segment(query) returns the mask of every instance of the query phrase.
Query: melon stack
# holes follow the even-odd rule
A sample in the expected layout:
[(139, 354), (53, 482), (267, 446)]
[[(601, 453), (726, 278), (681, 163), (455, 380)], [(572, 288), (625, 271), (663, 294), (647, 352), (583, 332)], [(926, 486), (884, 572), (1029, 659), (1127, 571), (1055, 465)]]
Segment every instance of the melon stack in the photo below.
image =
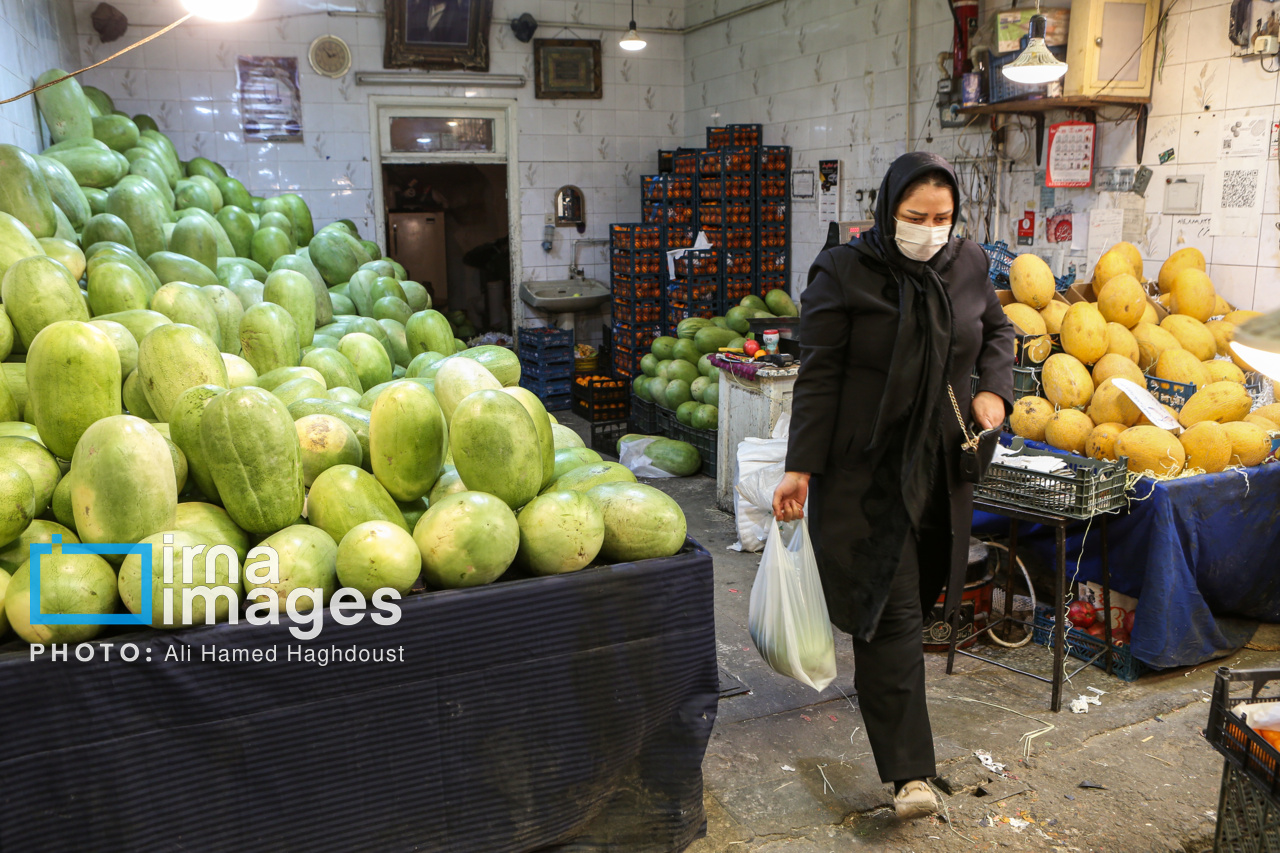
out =
[[(1121, 242), (1102, 256), (1094, 269), (1093, 292), (1096, 299), (1067, 305), (1054, 299), (1054, 279), (1045, 261), (1031, 254), (1020, 255), (1010, 266), (1010, 284), (1015, 301), (1004, 309), (1021, 334), (1036, 336), (1026, 351), (1035, 362), (1043, 362), (1041, 382), (1044, 396), (1026, 396), (1016, 401), (1009, 424), (1016, 435), (1096, 459), (1115, 460), (1124, 456), (1133, 472), (1173, 477), (1185, 471), (1219, 472), (1228, 467), (1261, 465), (1270, 455), (1271, 433), (1280, 433), (1280, 403), (1253, 410), (1253, 399), (1245, 387), (1247, 365), (1228, 348), (1236, 327), (1260, 312), (1234, 310), (1215, 290), (1200, 252), (1192, 247), (1177, 251), (1162, 266), (1158, 277), (1159, 301), (1170, 313), (1161, 320), (1144, 287), (1142, 258), (1134, 245)], [(1180, 412), (1165, 406), (1180, 426), (1176, 432), (1152, 424), (1114, 382), (1120, 377), (1146, 388), (1146, 376), (1194, 385), (1197, 390)], [(1062, 352), (1049, 355), (1052, 334), (1059, 334)]]

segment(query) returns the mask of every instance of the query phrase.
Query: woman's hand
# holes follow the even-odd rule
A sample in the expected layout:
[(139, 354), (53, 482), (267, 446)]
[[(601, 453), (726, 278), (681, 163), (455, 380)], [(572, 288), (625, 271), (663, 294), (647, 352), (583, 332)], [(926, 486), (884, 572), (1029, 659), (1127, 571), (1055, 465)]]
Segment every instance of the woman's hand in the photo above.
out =
[(1006, 416), (1005, 402), (998, 395), (988, 391), (981, 391), (973, 399), (971, 407), (975, 422), (984, 429), (990, 429), (999, 426), (1004, 420)]
[(773, 499), (773, 512), (776, 519), (780, 522), (794, 521), (803, 518), (810, 477), (810, 473), (794, 472), (787, 472), (775, 492)]

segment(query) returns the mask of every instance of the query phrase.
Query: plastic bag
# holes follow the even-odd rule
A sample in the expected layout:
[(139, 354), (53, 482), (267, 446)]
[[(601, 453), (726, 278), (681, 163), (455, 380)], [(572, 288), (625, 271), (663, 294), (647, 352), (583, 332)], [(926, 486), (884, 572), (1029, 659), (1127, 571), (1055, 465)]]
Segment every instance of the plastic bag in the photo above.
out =
[(678, 476), (656, 467), (650, 458), (645, 452), (646, 448), (657, 439), (653, 437), (647, 437), (630, 440), (623, 444), (620, 450), (619, 459), (620, 463), (638, 477), (653, 478), (668, 478)]
[(762, 549), (769, 534), (773, 495), (785, 472), (785, 460), (787, 451), (790, 415), (786, 412), (776, 424), (770, 439), (747, 438), (740, 443), (737, 451), (738, 475), (734, 496), (735, 518), (739, 539), (734, 545), (729, 546), (730, 550), (757, 552)]
[(819, 691), (825, 689), (836, 677), (833, 634), (814, 554), (805, 519), (780, 525), (771, 518), (768, 539), (751, 593), (748, 626), (754, 644), (764, 660), (778, 673), (795, 679)]

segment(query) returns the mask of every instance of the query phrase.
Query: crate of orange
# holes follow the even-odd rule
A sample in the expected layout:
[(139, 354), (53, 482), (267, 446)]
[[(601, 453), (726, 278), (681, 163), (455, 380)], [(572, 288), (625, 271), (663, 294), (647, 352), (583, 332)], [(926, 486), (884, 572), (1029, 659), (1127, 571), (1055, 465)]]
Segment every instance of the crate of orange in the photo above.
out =
[(657, 323), (634, 326), (615, 322), (612, 331), (614, 344), (635, 351), (647, 351), (655, 338), (659, 336), (660, 330)]
[(638, 275), (625, 275), (615, 274), (612, 278), (612, 287), (615, 300), (638, 301), (661, 299), (662, 292), (661, 283), (661, 276), (656, 274)]
[[(1250, 779), (1275, 810), (1280, 808), (1280, 696), (1260, 697), (1261, 688), (1266, 681), (1280, 682), (1280, 669), (1262, 670), (1233, 670), (1227, 667), (1219, 667), (1210, 706), (1209, 721), (1205, 734), (1209, 743)], [(1231, 685), (1240, 681), (1253, 686), (1252, 695), (1248, 692), (1231, 696)]]
[(600, 375), (578, 375), (573, 388), (573, 410), (587, 421), (610, 421), (626, 419), (629, 415), (629, 403), (630, 381)]

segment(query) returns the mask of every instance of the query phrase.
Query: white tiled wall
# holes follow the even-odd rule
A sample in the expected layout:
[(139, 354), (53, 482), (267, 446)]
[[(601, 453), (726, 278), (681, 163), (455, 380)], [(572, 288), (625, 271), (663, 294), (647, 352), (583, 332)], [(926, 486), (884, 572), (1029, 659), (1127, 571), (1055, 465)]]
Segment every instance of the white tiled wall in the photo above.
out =
[[(462, 97), (461, 90), (430, 86), (365, 86), (355, 84), (355, 71), (382, 71), (384, 42), (381, 0), (262, 0), (252, 22), (227, 25), (192, 22), (85, 77), (112, 95), (121, 110), (150, 113), (186, 158), (200, 154), (221, 162), (255, 194), (297, 190), (308, 199), (319, 222), (350, 217), (367, 237), (373, 230), (373, 178), (371, 170), (368, 100), (371, 95)], [(610, 222), (639, 220), (639, 176), (656, 171), (657, 149), (675, 147), (684, 137), (683, 44), (679, 35), (649, 35), (645, 51), (630, 55), (616, 47), (621, 34), (593, 29), (592, 25), (626, 25), (630, 4), (621, 0), (541, 0), (495, 0), (490, 42), (492, 73), (523, 73), (530, 81), (520, 90), (473, 87), (478, 97), (517, 98), (524, 278), (566, 278), (574, 229), (558, 229), (551, 254), (541, 248), (543, 216), (551, 211), (555, 190), (569, 182), (585, 190), (588, 224), (584, 238), (606, 238)], [(553, 102), (533, 98), (532, 45), (516, 41), (508, 22), (528, 10), (541, 22), (575, 22), (576, 37), (602, 39), (604, 99)], [(241, 142), (235, 72), (237, 55), (298, 56), (305, 140), (303, 144), (246, 144)], [(305, 57), (311, 40), (327, 32), (344, 38), (353, 50), (353, 71), (337, 81), (315, 75)], [(130, 37), (151, 32), (181, 15), (179, 0), (115, 3), (131, 19)], [(680, 27), (683, 21), (683, 0), (640, 0), (636, 14), (654, 26)], [(75, 0), (83, 61), (98, 60), (117, 45), (99, 45), (88, 20), (97, 0)], [(588, 276), (608, 280), (605, 250), (586, 246), (580, 251)], [(537, 38), (555, 38), (563, 28), (541, 23)]]
[[(41, 73), (53, 66), (75, 71), (77, 55), (75, 32), (71, 0), (0, 0), (0, 99), (9, 98), (30, 88)], [(41, 132), (34, 96), (30, 96), (18, 101), (0, 106), (0, 143), (17, 145), (28, 151), (37, 151), (42, 147)]]

